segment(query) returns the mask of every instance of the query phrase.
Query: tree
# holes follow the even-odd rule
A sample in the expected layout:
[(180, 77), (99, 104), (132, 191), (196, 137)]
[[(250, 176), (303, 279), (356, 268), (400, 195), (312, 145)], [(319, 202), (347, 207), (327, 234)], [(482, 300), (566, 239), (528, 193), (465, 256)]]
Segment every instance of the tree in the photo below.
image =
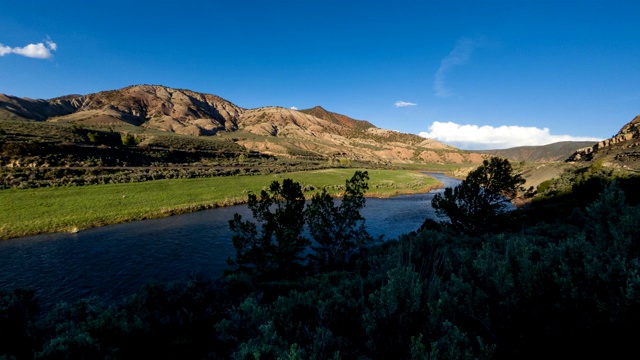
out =
[(316, 244), (311, 246), (315, 252), (311, 257), (317, 267), (328, 269), (335, 269), (345, 265), (354, 253), (373, 242), (373, 238), (367, 232), (365, 226), (365, 219), (359, 212), (365, 205), (364, 193), (368, 188), (369, 175), (367, 171), (356, 171), (350, 180), (346, 180), (344, 194), (341, 202), (337, 206), (331, 195), (327, 192), (326, 188), (314, 195), (306, 211), (306, 220), (311, 234)]
[(268, 191), (262, 190), (259, 198), (254, 194), (249, 194), (248, 204), (255, 220), (262, 226), (259, 233), (256, 223), (243, 219), (237, 212), (229, 223), (231, 230), (234, 234), (232, 238), (233, 245), (236, 250), (236, 260), (228, 259), (228, 264), (238, 266), (237, 271), (245, 272), (257, 276), (262, 276), (274, 279), (294, 277), (302, 271), (302, 254), (311, 242), (302, 235), (304, 223), (304, 207), (305, 201), (300, 184), (285, 178), (281, 186), (278, 181), (272, 182)]
[(518, 191), (522, 191), (525, 180), (520, 174), (515, 174), (514, 170), (508, 160), (492, 156), (491, 160), (484, 160), (482, 165), (468, 174), (465, 180), (454, 188), (446, 188), (442, 195), (436, 194), (432, 201), (432, 206), (438, 215), (444, 215), (449, 218), (451, 227), (469, 234), (477, 234), (488, 226), (502, 211), (505, 205), (518, 194)]

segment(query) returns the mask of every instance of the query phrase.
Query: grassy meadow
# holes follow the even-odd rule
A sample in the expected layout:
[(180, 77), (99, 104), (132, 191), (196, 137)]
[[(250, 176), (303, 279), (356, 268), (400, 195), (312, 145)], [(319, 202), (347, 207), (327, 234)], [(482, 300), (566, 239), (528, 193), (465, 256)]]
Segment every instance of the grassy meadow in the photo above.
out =
[[(356, 169), (327, 169), (281, 174), (162, 180), (133, 183), (25, 189), (7, 189), (0, 192), (0, 239), (55, 232), (71, 232), (102, 225), (167, 216), (210, 208), (245, 203), (249, 192), (257, 193), (275, 180), (281, 181), (288, 177), (300, 183), (308, 197), (326, 186), (336, 196), (340, 196), (345, 180), (351, 178)], [(387, 197), (403, 194), (426, 192), (439, 185), (437, 180), (414, 171), (402, 170), (368, 170), (370, 176), (368, 197)]]

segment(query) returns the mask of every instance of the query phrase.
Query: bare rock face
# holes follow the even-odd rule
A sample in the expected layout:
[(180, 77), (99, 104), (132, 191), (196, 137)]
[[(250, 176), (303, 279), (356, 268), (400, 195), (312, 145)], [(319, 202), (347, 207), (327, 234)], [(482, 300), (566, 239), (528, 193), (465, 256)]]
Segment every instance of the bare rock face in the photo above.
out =
[(584, 161), (589, 161), (602, 159), (604, 162), (608, 162), (625, 167), (640, 168), (640, 115), (635, 117), (632, 121), (623, 126), (621, 130), (615, 136), (599, 142), (590, 147), (583, 148), (576, 151), (567, 161), (573, 162)]

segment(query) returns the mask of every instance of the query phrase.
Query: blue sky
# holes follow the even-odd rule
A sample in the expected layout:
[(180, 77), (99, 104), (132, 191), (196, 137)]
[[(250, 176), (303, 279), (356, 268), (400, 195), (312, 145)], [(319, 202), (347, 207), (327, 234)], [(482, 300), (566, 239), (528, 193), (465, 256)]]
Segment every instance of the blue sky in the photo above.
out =
[(49, 98), (70, 94), (85, 94), (137, 84), (157, 84), (215, 94), (247, 109), (270, 105), (302, 109), (320, 105), (328, 110), (371, 122), (378, 127), (427, 136), (466, 149), (498, 148), (549, 143), (564, 140), (592, 140), (609, 138), (640, 112), (640, 1), (593, 0), (425, 1), (390, 0), (258, 1), (197, 0), (193, 1), (59, 1), (3, 1), (0, 5), (0, 93), (32, 98)]

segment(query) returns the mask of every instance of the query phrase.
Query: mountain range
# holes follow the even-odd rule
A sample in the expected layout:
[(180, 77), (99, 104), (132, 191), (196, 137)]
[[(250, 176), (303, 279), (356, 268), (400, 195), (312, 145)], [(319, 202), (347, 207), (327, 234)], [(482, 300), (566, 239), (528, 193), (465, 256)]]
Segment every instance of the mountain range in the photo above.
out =
[(52, 123), (70, 123), (77, 126), (133, 129), (143, 137), (152, 137), (160, 131), (184, 136), (217, 137), (230, 140), (248, 150), (281, 157), (342, 158), (381, 163), (397, 163), (477, 164), (488, 156), (501, 156), (517, 161), (547, 162), (560, 161), (581, 162), (601, 159), (619, 164), (623, 163), (635, 168), (635, 163), (639, 161), (640, 115), (624, 126), (615, 137), (595, 144), (587, 142), (563, 142), (541, 146), (526, 146), (500, 150), (464, 151), (431, 139), (427, 139), (417, 135), (382, 129), (365, 120), (357, 120), (341, 114), (330, 112), (319, 106), (310, 109), (298, 110), (274, 106), (246, 109), (215, 95), (157, 85), (135, 85), (116, 90), (103, 91), (86, 95), (67, 95), (51, 99), (32, 99), (0, 94), (0, 120), (21, 120)]
[(68, 95), (47, 100), (22, 98), (0, 94), (0, 119), (71, 123), (82, 126), (136, 127), (139, 131), (155, 130), (193, 136), (218, 136), (231, 138), (236, 143), (250, 150), (272, 155), (294, 157), (298, 156), (332, 158), (345, 158), (382, 163), (411, 163), (415, 162), (475, 164), (481, 162), (485, 155), (463, 151), (436, 141), (418, 136), (379, 128), (367, 121), (353, 119), (347, 116), (328, 111), (319, 106), (304, 111), (272, 106), (250, 109), (244, 109), (218, 96), (156, 85), (135, 85), (116, 90), (104, 91), (86, 95)]

